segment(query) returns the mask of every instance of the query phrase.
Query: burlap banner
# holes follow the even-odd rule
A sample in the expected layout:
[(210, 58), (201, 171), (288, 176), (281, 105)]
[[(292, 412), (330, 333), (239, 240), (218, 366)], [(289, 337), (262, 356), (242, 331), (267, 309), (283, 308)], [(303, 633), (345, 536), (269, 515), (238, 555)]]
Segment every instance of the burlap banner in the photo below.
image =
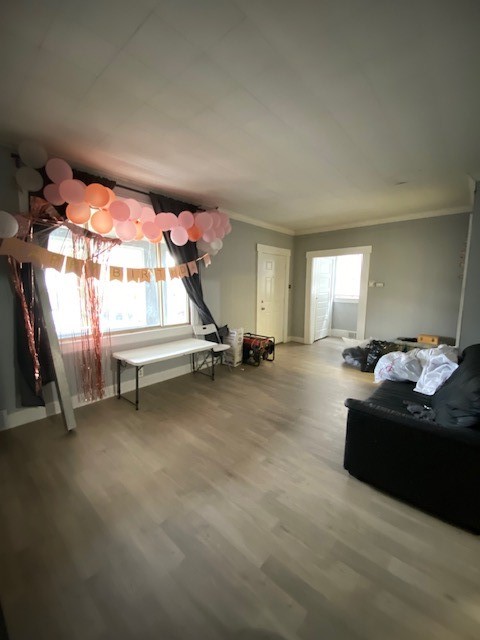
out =
[[(89, 260), (85, 261), (53, 252), (30, 242), (26, 242), (13, 238), (0, 240), (0, 255), (11, 256), (19, 262), (30, 262), (42, 268), (53, 268), (60, 272), (65, 268), (64, 273), (73, 273), (79, 277), (83, 274), (88, 278), (100, 279), (102, 274), (102, 265)], [(167, 271), (171, 279), (188, 277), (198, 273), (197, 261), (203, 261), (207, 268), (211, 263), (211, 258), (207, 253), (195, 260), (169, 268), (128, 268), (113, 266), (103, 269), (110, 281), (131, 282), (148, 282), (153, 281), (157, 282), (166, 281)]]

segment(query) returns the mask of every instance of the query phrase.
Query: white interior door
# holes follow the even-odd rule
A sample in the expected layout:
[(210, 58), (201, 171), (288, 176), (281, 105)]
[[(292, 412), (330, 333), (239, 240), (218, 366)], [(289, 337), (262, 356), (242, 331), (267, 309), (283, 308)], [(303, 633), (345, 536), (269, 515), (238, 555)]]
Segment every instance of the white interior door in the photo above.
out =
[(324, 258), (315, 258), (313, 262), (313, 272), (312, 276), (313, 280), (312, 284), (314, 301), (314, 341), (327, 337), (330, 331), (332, 311), (334, 267), (335, 267), (335, 257), (326, 257)]
[(286, 255), (280, 255), (261, 251), (258, 253), (257, 294), (257, 333), (262, 335), (273, 336), (277, 342), (284, 342), (286, 338), (285, 333), (285, 301), (287, 277), (287, 268), (288, 260)]

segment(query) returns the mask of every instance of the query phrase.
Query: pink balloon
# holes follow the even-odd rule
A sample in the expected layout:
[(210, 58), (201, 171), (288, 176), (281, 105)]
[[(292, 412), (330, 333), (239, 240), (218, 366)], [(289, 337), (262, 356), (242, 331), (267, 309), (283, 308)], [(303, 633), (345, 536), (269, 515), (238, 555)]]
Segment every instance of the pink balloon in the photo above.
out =
[(142, 211), (142, 207), (140, 203), (136, 200), (134, 199), (126, 199), (125, 202), (128, 206), (130, 210), (130, 220), (137, 220), (141, 217)]
[(69, 164), (65, 160), (58, 158), (52, 158), (47, 161), (45, 168), (47, 175), (54, 183), (59, 184), (66, 180), (73, 180), (73, 172)]
[(222, 219), (218, 212), (216, 211), (212, 211), (210, 212), (209, 212), (211, 217), (213, 221), (213, 227), (214, 229), (218, 229), (222, 224)]
[(141, 210), (140, 220), (142, 223), (149, 222), (155, 222), (156, 216), (154, 211), (152, 207), (147, 206), (143, 206)]
[(155, 223), (158, 227), (160, 230), (165, 231), (170, 230), (170, 223), (169, 214), (165, 213), (160, 213), (156, 215), (155, 219)]
[(202, 237), (205, 242), (210, 243), (214, 240), (215, 240), (216, 236), (213, 230), (209, 229), (205, 231), (204, 232)]
[(157, 224), (151, 221), (148, 221), (142, 224), (142, 230), (146, 238), (153, 240), (157, 238), (161, 232)]
[(166, 215), (168, 216), (169, 224), (170, 225), (169, 228), (172, 229), (178, 226), (179, 226), (179, 222), (178, 218), (175, 214), (171, 213), (167, 213)]
[(188, 241), (188, 234), (185, 228), (181, 226), (177, 226), (171, 230), (170, 236), (172, 243), (178, 246), (184, 246)]
[(59, 188), (59, 193), (62, 198), (67, 202), (73, 204), (78, 204), (84, 201), (85, 198), (86, 186), (84, 183), (79, 180), (73, 179), (67, 179), (60, 183)]
[(121, 240), (125, 241), (129, 241), (134, 239), (136, 235), (137, 230), (136, 226), (134, 222), (130, 220), (124, 221), (117, 221), (115, 225), (115, 230), (117, 235)]
[(198, 228), (204, 232), (212, 228), (213, 220), (209, 213), (204, 211), (204, 212), (199, 213), (195, 220), (195, 223)]
[(232, 226), (231, 225), (228, 221), (225, 227), (225, 234), (229, 234), (232, 230)]
[(222, 239), (225, 237), (226, 233), (225, 228), (222, 226), (216, 230), (216, 237), (220, 239)]
[(109, 205), (109, 210), (114, 220), (121, 222), (128, 221), (130, 214), (130, 210), (127, 204), (123, 201), (119, 200), (115, 200)]
[(219, 211), (217, 212), (223, 223), (226, 224), (228, 221), (229, 223), (229, 216), (225, 212)]
[(180, 226), (187, 230), (193, 226), (194, 222), (194, 218), (193, 214), (189, 211), (185, 210), (180, 213), (178, 217), (178, 221), (179, 225)]
[(59, 193), (59, 185), (55, 183), (52, 183), (45, 186), (43, 193), (46, 200), (52, 204), (58, 206), (64, 204), (65, 200)]

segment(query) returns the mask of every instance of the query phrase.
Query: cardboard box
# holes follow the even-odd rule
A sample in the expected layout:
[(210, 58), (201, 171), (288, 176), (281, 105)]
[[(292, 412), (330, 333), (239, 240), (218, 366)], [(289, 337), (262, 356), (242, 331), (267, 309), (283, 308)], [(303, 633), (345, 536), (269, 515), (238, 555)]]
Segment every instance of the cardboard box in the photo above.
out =
[(224, 339), (224, 344), (230, 344), (233, 348), (237, 347), (241, 349), (243, 348), (243, 342), (244, 332), (243, 327), (239, 329), (234, 329), (230, 330), (228, 335)]
[(243, 355), (243, 351), (238, 351), (230, 349), (230, 350), (223, 352), (223, 364), (231, 366), (237, 366), (242, 363)]
[(417, 338), (417, 342), (434, 346), (437, 346), (441, 344), (454, 345), (455, 343), (455, 339), (436, 335), (426, 334), (420, 334)]
[(432, 335), (426, 334), (422, 334), (417, 337), (417, 341), (422, 343), (429, 344), (436, 346), (439, 344), (439, 336)]

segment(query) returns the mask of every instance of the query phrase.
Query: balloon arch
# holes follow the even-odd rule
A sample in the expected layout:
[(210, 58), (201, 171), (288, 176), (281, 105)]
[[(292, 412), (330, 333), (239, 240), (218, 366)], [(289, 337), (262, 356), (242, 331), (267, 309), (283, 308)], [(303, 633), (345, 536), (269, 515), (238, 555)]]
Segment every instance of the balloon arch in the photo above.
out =
[[(24, 165), (17, 169), (15, 178), (22, 190), (34, 192), (43, 189), (44, 198), (54, 206), (66, 205), (66, 215), (69, 221), (78, 225), (89, 224), (92, 230), (101, 235), (115, 234), (123, 242), (145, 239), (152, 243), (160, 243), (164, 232), (169, 230), (172, 243), (178, 246), (184, 246), (188, 241), (196, 242), (199, 250), (214, 255), (222, 248), (224, 236), (231, 232), (232, 228), (227, 214), (216, 210), (195, 212), (183, 211), (178, 216), (168, 212), (156, 214), (152, 207), (143, 205), (133, 198), (127, 199), (120, 198), (109, 188), (97, 183), (86, 185), (81, 181), (73, 178), (72, 167), (62, 158), (49, 158), (46, 150), (36, 142), (26, 141), (19, 144), (19, 156)], [(0, 238), (14, 237), (18, 231), (17, 219), (5, 211), (0, 211)], [(44, 167), (50, 182), (44, 186), (42, 174), (37, 170)]]

